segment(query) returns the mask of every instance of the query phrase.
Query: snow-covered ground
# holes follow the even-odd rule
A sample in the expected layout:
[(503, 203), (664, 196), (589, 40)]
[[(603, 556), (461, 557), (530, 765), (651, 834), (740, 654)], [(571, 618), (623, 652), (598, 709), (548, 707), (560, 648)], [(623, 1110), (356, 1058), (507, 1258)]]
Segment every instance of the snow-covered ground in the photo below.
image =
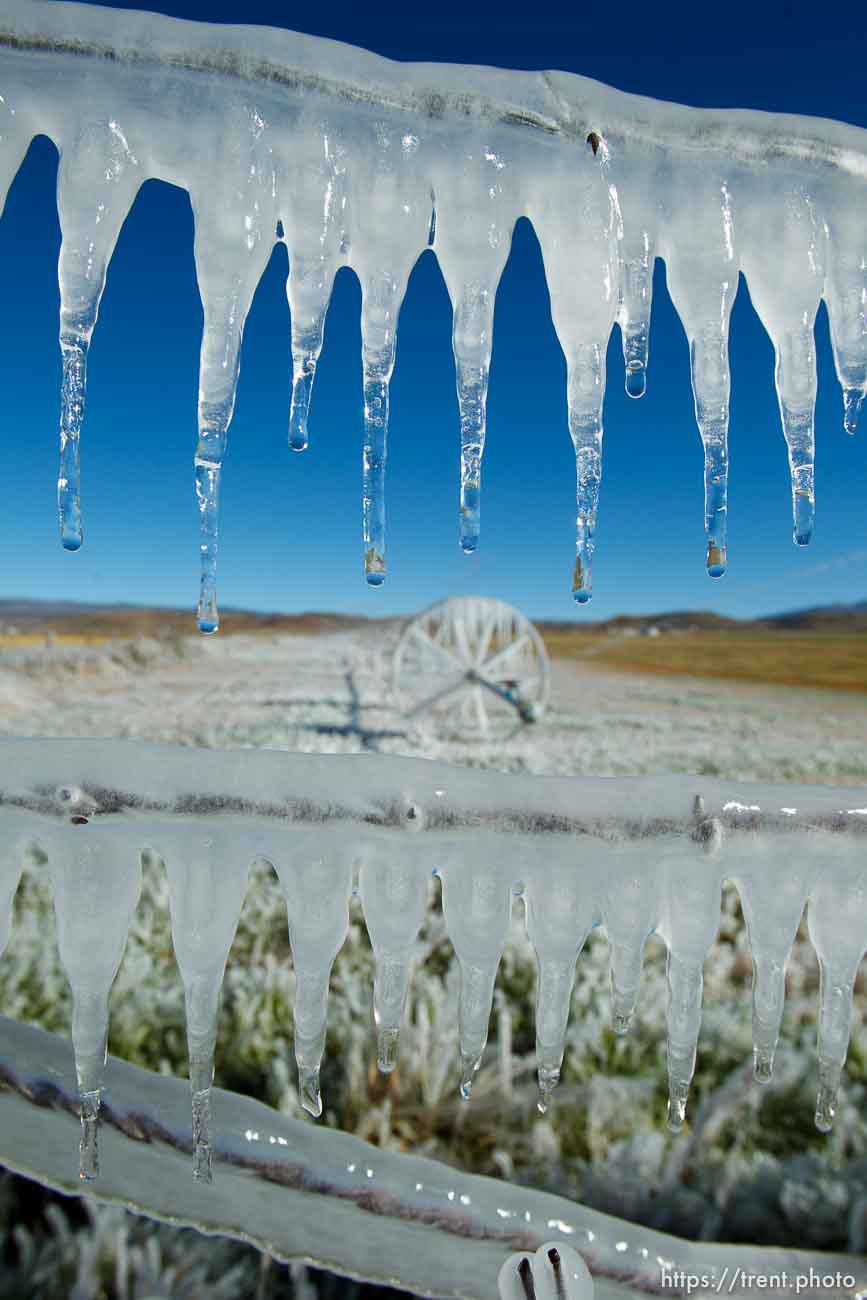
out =
[(188, 745), (273, 747), (299, 752), (356, 752), (364, 750), (446, 759), (460, 764), (544, 773), (611, 774), (680, 771), (731, 777), (853, 784), (867, 781), (867, 699), (854, 694), (605, 672), (583, 662), (553, 662), (551, 702), (544, 719), (497, 743), (441, 738), (422, 722), (408, 725), (392, 690), (390, 666), (398, 629), (378, 628), (320, 636), (263, 635), (137, 641), (96, 648), (49, 647), (6, 652), (0, 660), (0, 731), (17, 735), (144, 737)]

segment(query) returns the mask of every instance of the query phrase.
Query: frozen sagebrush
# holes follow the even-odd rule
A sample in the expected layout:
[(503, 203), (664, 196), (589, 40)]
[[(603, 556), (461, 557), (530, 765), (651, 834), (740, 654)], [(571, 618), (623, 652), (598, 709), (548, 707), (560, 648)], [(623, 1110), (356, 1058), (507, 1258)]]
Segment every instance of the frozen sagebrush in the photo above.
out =
[(478, 545), (480, 486), (495, 294), (518, 216), (530, 218), (541, 245), (556, 330), (567, 361), (568, 420), (577, 464), (577, 550), (572, 589), (579, 602), (590, 599), (601, 468), (606, 347), (615, 321), (621, 326), (628, 393), (645, 392), (653, 264), (664, 257), (670, 291), (689, 340), (696, 418), (704, 449), (706, 564), (712, 577), (725, 572), (729, 409), (728, 323), (741, 271), (775, 349), (777, 394), (790, 463), (794, 538), (802, 546), (812, 535), (814, 502), (815, 317), (822, 298), (827, 305), (846, 428), (853, 433), (867, 385), (867, 241), (862, 218), (867, 178), (867, 133), (842, 123), (758, 112), (690, 109), (621, 93), (573, 74), (395, 63), (360, 50), (290, 32), (183, 22), (159, 15), (74, 4), (5, 0), (0, 7), (0, 198), (4, 197), (34, 135), (44, 132), (58, 145), (62, 380), (58, 493), (62, 542), (72, 550), (82, 543), (78, 469), (88, 350), (117, 235), (142, 183), (153, 176), (188, 190), (194, 211), (196, 268), (204, 311), (195, 470), (201, 525), (200, 628), (215, 631), (219, 483), (235, 399), (243, 324), (276, 239), (288, 245), (293, 373), (288, 442), (297, 450), (306, 447), (309, 403), (334, 276), (342, 264), (354, 268), (362, 287), (364, 569), (370, 583), (385, 579), (385, 478), (389, 401), (399, 311), (412, 265), (425, 246), (435, 249), (454, 308), (453, 340), (460, 410), (461, 544), (470, 552)]

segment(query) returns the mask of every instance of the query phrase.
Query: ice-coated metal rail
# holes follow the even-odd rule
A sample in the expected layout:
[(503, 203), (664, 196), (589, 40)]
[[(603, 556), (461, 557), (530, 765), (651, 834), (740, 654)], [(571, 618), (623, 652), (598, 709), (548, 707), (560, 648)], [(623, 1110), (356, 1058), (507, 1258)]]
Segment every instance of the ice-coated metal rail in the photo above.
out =
[(771, 1075), (783, 1008), (786, 961), (805, 906), (821, 972), (816, 1125), (830, 1129), (847, 1050), (854, 980), (867, 945), (867, 790), (720, 782), (687, 775), (629, 778), (530, 777), (463, 769), (403, 757), (291, 755), (280, 751), (206, 751), (125, 741), (3, 740), (0, 744), (0, 951), (8, 938), (12, 899), (26, 855), (38, 845), (53, 883), (60, 955), (73, 991), (73, 1036), (82, 1114), (81, 1177), (97, 1175), (97, 1128), (107, 1033), (108, 999), (138, 898), (143, 850), (160, 856), (168, 874), (174, 946), (185, 989), (192, 1097), (194, 1173), (209, 1181), (213, 1146), (210, 1099), (220, 985), (254, 860), (272, 863), (285, 897), (296, 980), (294, 1039), (302, 1101), (317, 1116), (330, 969), (347, 933), (350, 895), (359, 894), (375, 958), (373, 1001), (380, 1069), (394, 1069), (414, 944), (426, 912), (430, 877), (440, 877), (445, 924), (461, 969), (459, 1029), (463, 1095), (468, 1096), (485, 1047), (496, 973), (517, 895), (523, 898), (527, 929), (538, 958), (536, 1029), (540, 1106), (544, 1107), (560, 1076), (576, 959), (592, 927), (603, 925), (609, 941), (613, 1025), (625, 1033), (636, 1002), (645, 942), (655, 931), (668, 946), (669, 1126), (683, 1125), (700, 1026), (704, 960), (718, 930), (722, 881), (733, 881), (741, 899), (754, 961), (753, 1018), (755, 1076), (765, 1082)]
[[(364, 572), (374, 586), (385, 579), (385, 489), (389, 404), (399, 311), (413, 265), (424, 248), (434, 248), (451, 298), (460, 424), (460, 542), (470, 552), (479, 544), (481, 473), (496, 291), (519, 216), (530, 218), (540, 241), (556, 330), (567, 361), (568, 424), (576, 455), (576, 554), (572, 585), (577, 601), (590, 600), (601, 473), (607, 342), (616, 321), (622, 333), (627, 392), (639, 398), (646, 386), (653, 272), (657, 255), (665, 260), (669, 291), (689, 340), (696, 418), (704, 450), (706, 566), (714, 578), (726, 570), (729, 395), (728, 326), (741, 271), (775, 350), (777, 392), (790, 465), (794, 540), (804, 546), (812, 536), (814, 507), (815, 316), (825, 298), (848, 432), (854, 432), (867, 386), (867, 132), (845, 123), (741, 110), (698, 110), (629, 95), (572, 74), (394, 62), (337, 43), (272, 29), (192, 23), (153, 14), (68, 3), (0, 0), (0, 207), (34, 135), (46, 133), (61, 150), (59, 183), (62, 384), (58, 494), (63, 545), (77, 550), (83, 539), (78, 475), (88, 353), (113, 248), (141, 184), (153, 176), (188, 190), (194, 211), (197, 279), (204, 309), (195, 472), (201, 522), (200, 628), (215, 631), (219, 484), (235, 399), (244, 322), (276, 240), (288, 248), (292, 368), (289, 444), (298, 451), (307, 446), (309, 405), (334, 276), (346, 264), (361, 280), (364, 409), (362, 521)], [(533, 384), (533, 347), (528, 339), (526, 384)], [(648, 502), (647, 513), (664, 520), (663, 503)], [(657, 452), (650, 433), (642, 457)]]
[[(239, 1094), (214, 1089), (216, 1177), (208, 1187), (186, 1176), (191, 1149), (186, 1083), (110, 1058), (102, 1129), (103, 1171), (88, 1193), (167, 1221), (251, 1242), (282, 1260), (302, 1259), (341, 1274), (452, 1300), (526, 1300), (524, 1287), (506, 1287), (505, 1264), (518, 1253), (531, 1259), (544, 1243), (554, 1243), (566, 1258), (575, 1250), (591, 1272), (597, 1300), (635, 1300), (642, 1296), (754, 1295), (756, 1278), (776, 1279), (772, 1294), (818, 1300), (865, 1300), (867, 1271), (863, 1258), (788, 1249), (685, 1241), (539, 1191), (465, 1173), (425, 1158), (381, 1150), (351, 1135), (302, 1123)], [(73, 1154), (79, 1103), (67, 1045), (57, 1036), (0, 1017), (0, 1127), (3, 1163), (66, 1193), (78, 1191), (78, 1168)]]

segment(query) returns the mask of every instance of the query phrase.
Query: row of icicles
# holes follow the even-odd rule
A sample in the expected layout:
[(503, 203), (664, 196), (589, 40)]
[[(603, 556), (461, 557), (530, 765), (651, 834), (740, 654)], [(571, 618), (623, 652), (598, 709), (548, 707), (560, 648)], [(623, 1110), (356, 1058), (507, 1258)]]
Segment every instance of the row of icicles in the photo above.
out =
[[(385, 581), (385, 478), (389, 408), (389, 374), (370, 374), (365, 367), (364, 386), (363, 505), (363, 559), (366, 581), (375, 588)], [(63, 365), (58, 492), (61, 541), (68, 551), (79, 550), (83, 539), (80, 500), (80, 439), (84, 410), (89, 336), (62, 339)], [(488, 363), (477, 366), (456, 366), (461, 429), (459, 542), (464, 553), (471, 554), (478, 548), (480, 529), (480, 471), (484, 451)], [(198, 609), (198, 629), (205, 634), (219, 630), (216, 589), (219, 481), (225, 444), (225, 430), (213, 457), (201, 448), (213, 435), (203, 428), (195, 462), (197, 499), (200, 516), (201, 585)], [(726, 572), (727, 475), (727, 409), (721, 428), (718, 418), (712, 433), (699, 425), (704, 447), (706, 566), (709, 577), (719, 578)], [(592, 568), (599, 486), (599, 453), (588, 457), (586, 446), (577, 457), (579, 515), (576, 558), (571, 591), (578, 604), (586, 604), (592, 596)], [(780, 398), (781, 416), (790, 453), (794, 543), (803, 547), (811, 541), (814, 523), (813, 428), (788, 428), (793, 414)], [(637, 313), (635, 302), (621, 303), (618, 320), (622, 331), (626, 394), (637, 400), (646, 392), (650, 304), (649, 284), (653, 271), (653, 258), (643, 268), (646, 291)], [(294, 452), (308, 447), (308, 413), (322, 338), (321, 328), (305, 353), (294, 350), (288, 442)], [(844, 429), (854, 435), (864, 394), (861, 388), (844, 388)], [(596, 440), (601, 451), (601, 426)]]

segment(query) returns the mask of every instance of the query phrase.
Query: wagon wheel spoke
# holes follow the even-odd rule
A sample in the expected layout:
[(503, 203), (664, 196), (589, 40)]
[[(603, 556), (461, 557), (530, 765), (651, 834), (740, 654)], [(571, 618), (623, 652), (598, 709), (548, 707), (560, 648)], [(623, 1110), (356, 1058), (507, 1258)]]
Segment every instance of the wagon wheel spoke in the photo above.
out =
[(444, 645), (430, 636), (430, 634), (417, 624), (413, 624), (408, 631), (420, 644), (437, 652), (453, 672), (465, 673), (465, 665)]
[(526, 649), (531, 645), (530, 640), (526, 633), (522, 633), (516, 640), (494, 654), (482, 663), (479, 672), (485, 676), (490, 676), (493, 670), (498, 670), (502, 664), (518, 652)]
[(455, 641), (462, 665), (465, 670), (475, 664), (475, 659), (468, 640), (465, 621), (463, 618), (456, 618), (452, 624)]
[(440, 703), (452, 696), (465, 685), (466, 675), (462, 672), (460, 677), (454, 679), (449, 684), (430, 695), (414, 706), (407, 715), (407, 719), (413, 719), (423, 712), (431, 711)]
[(492, 615), (488, 617), (483, 625), (482, 632), (478, 640), (476, 649), (475, 660), (476, 667), (480, 668), (484, 666), (486, 656), (493, 636), (495, 625), (495, 617)]

